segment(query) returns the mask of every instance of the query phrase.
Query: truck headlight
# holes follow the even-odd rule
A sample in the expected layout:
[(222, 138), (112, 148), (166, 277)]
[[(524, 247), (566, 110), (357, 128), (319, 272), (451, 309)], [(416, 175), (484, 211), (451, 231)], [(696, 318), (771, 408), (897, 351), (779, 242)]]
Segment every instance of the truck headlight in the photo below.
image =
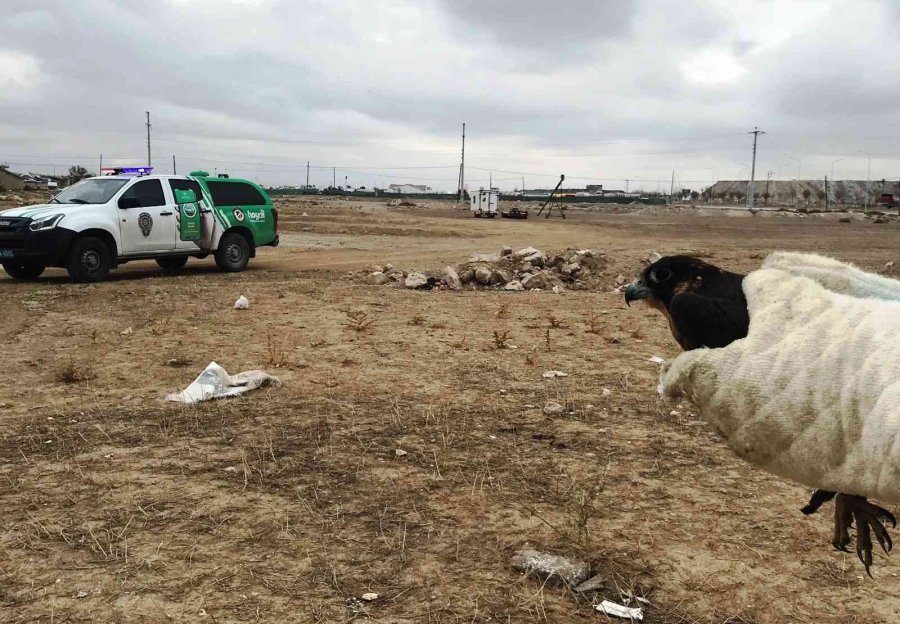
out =
[(29, 224), (29, 229), (32, 231), (40, 231), (55, 228), (59, 222), (64, 216), (63, 214), (51, 215), (53, 216), (43, 217), (38, 219)]

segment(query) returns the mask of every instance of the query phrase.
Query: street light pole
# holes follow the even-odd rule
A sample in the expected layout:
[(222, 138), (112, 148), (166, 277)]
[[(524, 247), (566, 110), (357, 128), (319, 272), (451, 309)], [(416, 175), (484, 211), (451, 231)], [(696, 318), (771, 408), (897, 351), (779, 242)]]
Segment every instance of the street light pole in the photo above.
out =
[(856, 150), (859, 152), (864, 154), (868, 157), (867, 174), (866, 184), (865, 188), (864, 205), (864, 209), (867, 210), (868, 208), (869, 186), (870, 182), (871, 162), (871, 154), (863, 150)]
[(839, 162), (843, 161), (845, 159), (836, 159), (832, 161), (831, 166), (831, 176), (830, 180), (831, 180), (832, 194), (831, 201), (833, 205), (835, 202), (835, 198), (834, 194), (835, 184), (834, 165)]

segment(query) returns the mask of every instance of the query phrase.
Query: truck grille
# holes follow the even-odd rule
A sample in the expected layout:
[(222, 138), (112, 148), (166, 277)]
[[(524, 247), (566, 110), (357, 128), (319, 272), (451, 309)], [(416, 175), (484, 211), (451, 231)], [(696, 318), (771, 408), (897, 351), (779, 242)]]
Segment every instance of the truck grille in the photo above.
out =
[(6, 217), (0, 216), (0, 248), (9, 249), (20, 249), (24, 248), (29, 224), (31, 219), (19, 217)]

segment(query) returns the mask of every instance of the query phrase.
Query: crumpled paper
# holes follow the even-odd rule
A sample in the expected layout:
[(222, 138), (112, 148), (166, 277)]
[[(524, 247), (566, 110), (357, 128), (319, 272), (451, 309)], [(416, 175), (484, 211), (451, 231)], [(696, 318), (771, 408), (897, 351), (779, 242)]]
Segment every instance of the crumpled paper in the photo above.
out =
[(211, 362), (206, 368), (184, 391), (167, 395), (165, 400), (174, 402), (187, 403), (196, 403), (209, 400), (236, 396), (266, 385), (281, 386), (280, 380), (261, 370), (247, 371), (231, 376), (219, 365), (215, 362)]

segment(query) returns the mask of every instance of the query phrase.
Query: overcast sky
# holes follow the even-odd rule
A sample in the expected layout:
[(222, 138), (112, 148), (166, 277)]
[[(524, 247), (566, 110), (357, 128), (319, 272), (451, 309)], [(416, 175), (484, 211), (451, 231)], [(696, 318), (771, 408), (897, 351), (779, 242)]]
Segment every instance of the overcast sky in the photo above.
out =
[(270, 184), (304, 184), (306, 161), (312, 162), (311, 182), (330, 185), (333, 165), (352, 186), (412, 182), (455, 191), (458, 173), (461, 123), (467, 122), (466, 175), (470, 188), (486, 185), (489, 173), (501, 188), (530, 187), (552, 187), (563, 172), (572, 187), (592, 183), (614, 188), (667, 189), (673, 169), (678, 187), (702, 188), (715, 179), (747, 178), (754, 125), (767, 132), (760, 137), (756, 177), (796, 178), (800, 162), (802, 178), (829, 176), (833, 160), (837, 178), (865, 179), (869, 151), (872, 179), (900, 178), (897, 135), (900, 128), (900, 5), (897, 1), (569, 0), (230, 0), (33, 0), (7, 3), (0, 17), (0, 161), (15, 171), (64, 171), (75, 162), (97, 171), (101, 152), (106, 164), (145, 164), (145, 111), (151, 110), (153, 162), (159, 172), (170, 173), (173, 153), (181, 173), (197, 168), (224, 171)]

